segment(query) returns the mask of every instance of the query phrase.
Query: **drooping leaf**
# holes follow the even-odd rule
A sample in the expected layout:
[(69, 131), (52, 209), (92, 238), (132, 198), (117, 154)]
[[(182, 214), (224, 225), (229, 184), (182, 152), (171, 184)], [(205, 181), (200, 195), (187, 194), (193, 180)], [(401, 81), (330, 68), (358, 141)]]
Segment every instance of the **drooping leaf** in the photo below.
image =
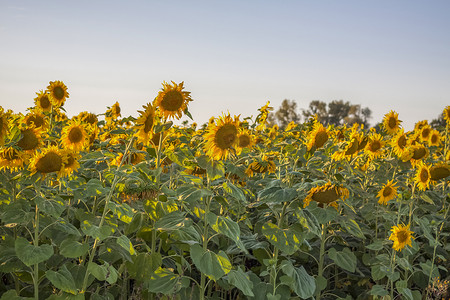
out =
[(292, 255), (300, 247), (303, 242), (305, 235), (303, 231), (303, 227), (299, 224), (294, 224), (289, 228), (285, 229), (281, 229), (275, 224), (269, 222), (262, 225), (262, 231), (263, 235), (267, 238), (270, 243), (284, 252), (289, 255)]
[(75, 295), (78, 294), (78, 291), (75, 284), (74, 278), (65, 265), (63, 265), (57, 272), (50, 270), (49, 269), (46, 273), (46, 277), (52, 284), (52, 285), (61, 290), (65, 292), (70, 293)]
[(54, 251), (52, 246), (48, 244), (44, 244), (37, 246), (30, 244), (26, 238), (18, 237), (15, 242), (15, 248), (17, 257), (26, 265), (29, 266), (40, 263), (49, 259), (53, 255)]
[(168, 294), (172, 294), (176, 293), (178, 289), (176, 287), (179, 282), (181, 277), (177, 275), (172, 271), (166, 268), (162, 268), (160, 267), (151, 274), (150, 279), (145, 281), (144, 286), (147, 289), (151, 292), (156, 293)]
[(343, 251), (338, 251), (334, 248), (332, 248), (328, 250), (328, 256), (341, 268), (350, 272), (355, 272), (356, 268), (357, 262), (356, 256), (352, 253), (350, 249), (346, 248), (343, 249)]
[(237, 270), (231, 270), (227, 275), (227, 281), (232, 285), (236, 287), (243, 292), (243, 294), (250, 297), (254, 296), (254, 294), (252, 290), (253, 288), (253, 284), (248, 274), (244, 273), (241, 268), (237, 268)]
[(313, 296), (316, 288), (316, 285), (314, 277), (308, 274), (303, 266), (298, 267), (294, 267), (290, 261), (283, 261), (281, 267), (283, 271), (286, 275), (292, 279), (290, 286), (298, 296), (304, 299), (309, 298)]
[(241, 240), (240, 235), (240, 229), (239, 225), (228, 217), (217, 216), (209, 211), (206, 216), (209, 223), (214, 230), (219, 233), (223, 234), (235, 242), (238, 247), (246, 253), (248, 253), (244, 245)]
[(207, 249), (205, 251), (199, 244), (195, 244), (191, 246), (190, 252), (192, 260), (197, 268), (211, 279), (216, 281), (231, 271), (231, 264), (225, 252), (221, 251), (217, 254)]
[(69, 238), (63, 241), (60, 246), (60, 254), (68, 258), (75, 258), (83, 256), (88, 250), (89, 249), (89, 245), (87, 244), (83, 244), (77, 241), (73, 240)]
[(140, 253), (136, 256), (132, 256), (132, 262), (126, 262), (126, 266), (129, 273), (131, 277), (141, 282), (145, 280), (149, 279), (150, 274), (159, 268), (162, 264), (162, 256), (156, 252), (152, 254), (148, 253)]

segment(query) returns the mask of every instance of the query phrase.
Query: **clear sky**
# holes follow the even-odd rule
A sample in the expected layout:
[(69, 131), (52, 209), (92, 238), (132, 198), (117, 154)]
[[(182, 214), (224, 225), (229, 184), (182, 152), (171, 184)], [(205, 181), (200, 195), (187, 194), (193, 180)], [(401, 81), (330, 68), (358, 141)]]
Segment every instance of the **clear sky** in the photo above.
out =
[(436, 118), (450, 102), (450, 0), (421, 1), (411, 0), (341, 1), (252, 1), (248, 0), (206, 1), (96, 1), (0, 0), (0, 105), (19, 113), (32, 106), (35, 93), (47, 87), (49, 81), (61, 80), (67, 85), (70, 96), (65, 106), (69, 116), (85, 111), (101, 113), (118, 100), (124, 116), (138, 116), (137, 110), (155, 98), (164, 81), (184, 82), (193, 99), (189, 109), (198, 124), (227, 111), (244, 117), (258, 114), (256, 110), (268, 101), (277, 109), (284, 99), (296, 100), (299, 108), (306, 108), (311, 100), (331, 101), (340, 99), (369, 108), (373, 111), (372, 125), (381, 121), (385, 113), (395, 109), (407, 130), (418, 120)]

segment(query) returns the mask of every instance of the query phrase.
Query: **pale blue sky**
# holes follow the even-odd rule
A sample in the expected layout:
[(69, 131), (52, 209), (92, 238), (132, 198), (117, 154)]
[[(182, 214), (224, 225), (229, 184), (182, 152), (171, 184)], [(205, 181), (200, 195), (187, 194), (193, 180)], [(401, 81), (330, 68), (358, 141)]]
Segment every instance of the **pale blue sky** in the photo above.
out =
[(277, 109), (283, 99), (296, 100), (299, 108), (306, 108), (311, 100), (333, 101), (341, 99), (370, 108), (373, 112), (372, 125), (380, 121), (385, 113), (395, 109), (408, 130), (419, 120), (436, 118), (450, 102), (450, 1), (383, 0), (379, 1), (230, 1), (46, 1), (0, 0), (0, 105), (18, 112), (32, 106), (36, 92), (47, 87), (49, 81), (61, 80), (67, 84), (70, 96), (65, 106), (70, 116), (85, 110), (101, 114), (117, 100), (121, 104), (123, 115), (137, 117), (142, 105), (153, 100), (165, 81), (183, 82), (194, 100), (189, 107), (196, 122), (201, 123), (226, 111), (243, 116), (256, 116), (258, 108), (269, 101)]

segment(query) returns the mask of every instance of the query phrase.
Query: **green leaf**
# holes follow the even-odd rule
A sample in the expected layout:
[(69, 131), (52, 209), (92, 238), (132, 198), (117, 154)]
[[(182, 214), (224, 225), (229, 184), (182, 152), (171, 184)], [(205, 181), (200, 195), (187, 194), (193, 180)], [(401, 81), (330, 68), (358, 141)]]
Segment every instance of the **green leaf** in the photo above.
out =
[(319, 237), (321, 237), (321, 228), (319, 223), (316, 218), (309, 210), (305, 209), (300, 209), (296, 210), (296, 216), (299, 221), (302, 225), (304, 227), (314, 234)]
[(328, 250), (328, 255), (336, 264), (337, 265), (343, 269), (353, 273), (356, 269), (357, 261), (356, 257), (348, 248), (344, 248), (343, 251), (341, 251), (337, 252), (335, 248), (332, 248)]
[(53, 254), (53, 248), (51, 245), (45, 244), (37, 246), (31, 244), (24, 238), (18, 237), (15, 242), (15, 248), (17, 256), (25, 265), (30, 266), (40, 263), (49, 259)]
[(345, 228), (346, 231), (354, 236), (359, 237), (357, 238), (365, 239), (365, 237), (360, 227), (356, 221), (352, 219), (348, 220), (346, 220), (342, 222), (342, 227)]
[(145, 281), (144, 286), (147, 289), (151, 292), (155, 293), (170, 294), (175, 294), (178, 290), (176, 287), (181, 277), (175, 274), (170, 270), (166, 268), (158, 268), (155, 272), (151, 274), (150, 280)]
[(377, 251), (383, 249), (383, 242), (382, 240), (378, 240), (371, 244), (366, 246), (367, 249)]
[(223, 183), (223, 187), (226, 193), (227, 193), (236, 199), (241, 203), (247, 204), (247, 200), (242, 190), (236, 186), (232, 183), (228, 181), (227, 181)]
[(103, 240), (110, 236), (114, 233), (114, 229), (111, 227), (107, 225), (102, 225), (102, 227), (101, 228), (97, 226), (90, 223), (89, 220), (84, 220), (80, 226), (83, 232), (87, 235), (92, 237), (96, 239)]
[(370, 295), (383, 296), (385, 296), (389, 294), (388, 291), (385, 290), (385, 286), (383, 285), (374, 285), (370, 291)]
[(117, 239), (117, 244), (118, 244), (123, 248), (129, 252), (129, 254), (133, 255), (135, 254), (135, 250), (130, 240), (124, 234)]
[(286, 229), (281, 229), (275, 224), (269, 222), (262, 225), (262, 231), (263, 235), (267, 238), (270, 243), (282, 251), (291, 256), (295, 251), (297, 251), (303, 242), (304, 238), (303, 227), (299, 224), (293, 224), (290, 228)]
[(184, 214), (180, 211), (177, 210), (170, 213), (164, 216), (155, 222), (154, 228), (157, 230), (165, 231), (169, 231), (176, 230), (184, 226), (185, 218)]
[(199, 157), (198, 156), (197, 161), (200, 167), (207, 170), (207, 174), (210, 180), (215, 180), (224, 177), (225, 171), (224, 163), (221, 161), (216, 161), (204, 155), (203, 155)]
[(78, 291), (75, 285), (75, 282), (73, 277), (71, 273), (70, 273), (65, 265), (63, 265), (57, 272), (50, 270), (47, 271), (46, 274), (47, 279), (52, 283), (52, 285), (61, 290), (72, 294), (78, 294)]
[(35, 202), (38, 207), (40, 211), (42, 211), (51, 216), (58, 218), (66, 208), (63, 202), (62, 201), (50, 200), (38, 196), (35, 198)]
[(154, 131), (155, 133), (159, 133), (165, 131), (167, 131), (173, 124), (173, 122), (171, 121), (169, 121), (163, 124), (158, 124), (154, 127)]
[(33, 299), (35, 298), (22, 297), (18, 295), (17, 294), (16, 290), (9, 290), (2, 294), (0, 300), (22, 300), (29, 299)]
[(129, 235), (136, 232), (139, 228), (141, 226), (142, 220), (142, 213), (136, 213), (133, 217), (131, 222), (125, 226), (124, 233), (127, 235)]
[(267, 203), (274, 203), (289, 202), (296, 198), (297, 196), (297, 192), (295, 189), (291, 188), (282, 188), (278, 186), (273, 186), (275, 187), (270, 187), (265, 189), (260, 192), (258, 196), (260, 202), (261, 201)]
[(308, 274), (303, 266), (297, 267), (299, 268), (294, 267), (290, 261), (283, 261), (281, 267), (283, 271), (286, 275), (292, 279), (290, 286), (298, 296), (305, 299), (309, 298), (313, 296), (316, 288), (316, 285), (314, 277)]
[(191, 258), (198, 270), (208, 276), (212, 280), (216, 281), (231, 271), (231, 264), (225, 252), (221, 251), (217, 254), (207, 249), (205, 251), (199, 244), (191, 245), (190, 252)]
[(244, 273), (239, 267), (237, 270), (231, 270), (227, 275), (227, 281), (232, 285), (236, 287), (243, 292), (243, 294), (250, 297), (254, 296), (254, 294), (252, 290), (253, 288), (253, 284), (248, 274)]
[(149, 278), (150, 274), (159, 268), (162, 264), (162, 256), (156, 252), (152, 254), (146, 253), (140, 253), (137, 255), (132, 257), (132, 262), (126, 262), (126, 266), (129, 273), (131, 277), (141, 282)]
[(246, 253), (248, 253), (244, 245), (241, 240), (240, 235), (240, 229), (239, 224), (227, 217), (217, 216), (209, 211), (206, 216), (209, 223), (214, 230), (219, 233), (223, 234), (235, 242), (238, 247)]
[(63, 241), (60, 246), (60, 254), (68, 258), (75, 258), (83, 256), (88, 250), (89, 249), (89, 245), (87, 244), (83, 244), (77, 241), (73, 240), (69, 238)]
[(88, 272), (94, 276), (97, 279), (101, 281), (106, 281), (111, 284), (113, 284), (117, 281), (118, 277), (118, 273), (116, 269), (113, 266), (106, 263), (102, 265), (99, 265), (91, 261), (88, 265)]
[(132, 221), (134, 214), (133, 210), (129, 205), (125, 203), (117, 204), (111, 201), (108, 205), (108, 209), (110, 209), (117, 218), (123, 222), (128, 224)]

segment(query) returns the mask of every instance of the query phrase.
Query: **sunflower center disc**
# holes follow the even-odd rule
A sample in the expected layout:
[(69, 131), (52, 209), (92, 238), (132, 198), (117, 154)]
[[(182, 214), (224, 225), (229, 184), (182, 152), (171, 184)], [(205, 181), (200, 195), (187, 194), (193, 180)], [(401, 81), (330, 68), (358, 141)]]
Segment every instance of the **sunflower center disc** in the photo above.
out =
[(445, 167), (435, 167), (430, 169), (430, 173), (432, 181), (433, 180), (439, 180), (445, 178), (450, 175), (450, 169)]
[(33, 124), (34, 124), (35, 127), (41, 127), (43, 125), (44, 121), (44, 119), (42, 117), (34, 115), (29, 118), (28, 117), (27, 124), (29, 126)]
[(375, 141), (371, 144), (370, 149), (373, 152), (375, 152), (381, 148), (381, 143), (379, 141)]
[(412, 158), (417, 160), (423, 158), (426, 154), (426, 149), (424, 148), (418, 148), (420, 149), (415, 149)]
[(390, 129), (394, 129), (396, 127), (397, 123), (395, 118), (391, 117), (390, 119), (389, 117), (388, 125)]
[(215, 137), (215, 141), (217, 146), (222, 150), (230, 148), (236, 138), (237, 130), (235, 126), (233, 125), (228, 124), (223, 126), (216, 132)]
[(406, 145), (406, 139), (405, 135), (402, 135), (398, 140), (397, 144), (400, 149), (403, 149)]
[(427, 170), (423, 169), (422, 170), (420, 174), (420, 178), (421, 182), (425, 183), (427, 182), (429, 178), (429, 174), (428, 174)]
[(21, 140), (18, 142), (18, 146), (22, 148), (24, 150), (31, 150), (35, 149), (38, 145), (39, 142), (38, 139), (34, 133), (31, 129), (28, 129), (22, 132), (23, 136)]
[(64, 89), (60, 87), (55, 87), (53, 91), (53, 94), (58, 100), (62, 100), (64, 97)]
[(62, 160), (60, 156), (56, 153), (52, 152), (49, 152), (39, 160), (36, 164), (36, 168), (38, 172), (45, 173), (56, 172), (60, 170), (62, 165)]
[(243, 148), (248, 146), (250, 143), (250, 138), (246, 135), (243, 135), (239, 136), (239, 147)]
[(317, 202), (327, 204), (336, 201), (339, 197), (338, 193), (337, 193), (336, 189), (332, 188), (324, 191), (318, 191), (313, 194), (312, 199)]
[(146, 119), (144, 123), (144, 132), (147, 133), (152, 129), (153, 123), (153, 116), (151, 115), (149, 115)]
[(161, 106), (165, 109), (163, 110), (172, 111), (177, 111), (182, 106), (183, 102), (183, 97), (180, 92), (176, 91), (168, 91), (164, 96), (161, 102)]
[(383, 191), (383, 197), (387, 197), (391, 195), (392, 193), (392, 188), (390, 186), (386, 186)]
[(40, 106), (44, 109), (46, 109), (50, 107), (50, 102), (48, 98), (48, 96), (45, 96), (41, 98), (40, 101)]
[(422, 132), (422, 137), (423, 139), (427, 139), (429, 135), (430, 131), (428, 128), (425, 128)]
[(404, 231), (400, 231), (397, 233), (397, 237), (400, 244), (406, 243), (408, 239), (408, 233)]
[(75, 127), (71, 129), (68, 136), (71, 143), (77, 143), (81, 141), (83, 137), (83, 135), (81, 131), (78, 127)]
[(319, 131), (316, 135), (314, 145), (318, 148), (322, 147), (328, 139), (328, 134), (324, 131)]

